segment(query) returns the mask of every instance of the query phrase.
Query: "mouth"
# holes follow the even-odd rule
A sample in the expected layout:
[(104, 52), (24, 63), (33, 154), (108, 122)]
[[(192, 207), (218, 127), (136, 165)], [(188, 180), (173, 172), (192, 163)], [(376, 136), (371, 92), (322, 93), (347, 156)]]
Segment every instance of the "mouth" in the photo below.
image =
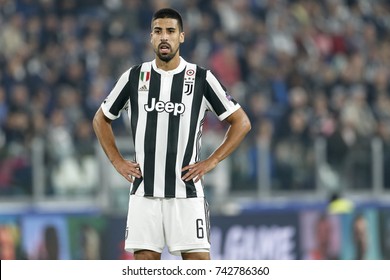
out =
[(163, 43), (159, 45), (159, 51), (163, 54), (165, 54), (169, 53), (170, 49), (171, 49), (169, 44), (165, 43)]

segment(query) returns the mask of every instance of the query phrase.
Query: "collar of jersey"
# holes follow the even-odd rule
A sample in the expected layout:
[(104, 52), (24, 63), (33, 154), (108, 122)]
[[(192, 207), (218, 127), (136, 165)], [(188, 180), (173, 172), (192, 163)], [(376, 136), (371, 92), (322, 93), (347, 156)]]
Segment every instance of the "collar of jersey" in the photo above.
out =
[(157, 67), (155, 58), (152, 62), (152, 66), (154, 70), (158, 73), (162, 74), (163, 75), (173, 75), (179, 73), (183, 71), (186, 65), (186, 61), (181, 57), (180, 58), (180, 62), (177, 68), (176, 68), (172, 70), (166, 71), (161, 69)]

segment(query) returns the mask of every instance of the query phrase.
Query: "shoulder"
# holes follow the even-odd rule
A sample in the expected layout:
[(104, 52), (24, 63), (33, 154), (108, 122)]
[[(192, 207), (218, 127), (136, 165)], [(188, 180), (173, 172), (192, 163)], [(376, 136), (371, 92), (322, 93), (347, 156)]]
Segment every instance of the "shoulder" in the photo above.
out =
[(194, 73), (196, 70), (196, 75), (198, 78), (201, 77), (205, 78), (208, 72), (210, 72), (210, 70), (206, 69), (206, 68), (193, 63), (188, 63), (187, 61), (186, 70), (187, 71), (192, 71), (193, 69)]
[(215, 78), (215, 76), (210, 69), (206, 68), (206, 67), (195, 64), (188, 63), (188, 65), (193, 65), (193, 68), (195, 68), (197, 72), (208, 78), (209, 77)]
[(187, 66), (187, 68), (191, 68), (196, 69), (196, 70), (201, 72), (205, 72), (209, 71), (209, 70), (202, 66), (194, 63), (186, 62)]
[(136, 71), (140, 69), (149, 68), (151, 68), (152, 64), (152, 61), (145, 61), (147, 62), (142, 62), (142, 63), (131, 66), (127, 71), (127, 72), (132, 71)]
[(129, 70), (133, 72), (141, 69), (146, 66), (151, 65), (151, 62), (145, 62), (135, 65), (133, 65)]
[(151, 67), (151, 62), (144, 62), (136, 65), (134, 65), (129, 68), (124, 72), (122, 73), (121, 78), (125, 79), (130, 80), (131, 75), (133, 75), (137, 73), (139, 74), (141, 71), (145, 71), (146, 69), (150, 69)]

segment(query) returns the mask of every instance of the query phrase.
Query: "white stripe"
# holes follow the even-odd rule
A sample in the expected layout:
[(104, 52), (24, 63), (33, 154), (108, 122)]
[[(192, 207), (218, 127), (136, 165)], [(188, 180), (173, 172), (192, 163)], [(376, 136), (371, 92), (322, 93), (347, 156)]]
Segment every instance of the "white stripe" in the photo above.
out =
[[(180, 175), (176, 177), (176, 197), (185, 198), (186, 196), (186, 191), (185, 184), (180, 178), (181, 170), (183, 165), (184, 155), (188, 142), (190, 125), (191, 117), (192, 105), (194, 94), (194, 92), (189, 95), (184, 94), (185, 87), (183, 87), (182, 102), (185, 106), (185, 113), (180, 121), (179, 130), (178, 149), (176, 165), (176, 173)], [(188, 77), (187, 72), (189, 69), (194, 71), (193, 77), (197, 76), (196, 75), (196, 65), (194, 64), (187, 63), (186, 72), (184, 77), (184, 81)], [(194, 84), (195, 87), (195, 81)]]

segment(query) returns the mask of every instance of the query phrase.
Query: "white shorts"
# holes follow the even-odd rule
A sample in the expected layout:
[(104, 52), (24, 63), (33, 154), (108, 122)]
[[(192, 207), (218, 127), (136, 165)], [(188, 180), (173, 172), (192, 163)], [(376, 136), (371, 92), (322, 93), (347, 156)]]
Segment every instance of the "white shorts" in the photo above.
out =
[(149, 250), (161, 253), (166, 245), (170, 253), (174, 255), (179, 255), (183, 252), (209, 252), (210, 248), (209, 235), (209, 229), (210, 225), (208, 205), (205, 198), (153, 198), (130, 195), (125, 241), (125, 250), (131, 252), (142, 250)]

